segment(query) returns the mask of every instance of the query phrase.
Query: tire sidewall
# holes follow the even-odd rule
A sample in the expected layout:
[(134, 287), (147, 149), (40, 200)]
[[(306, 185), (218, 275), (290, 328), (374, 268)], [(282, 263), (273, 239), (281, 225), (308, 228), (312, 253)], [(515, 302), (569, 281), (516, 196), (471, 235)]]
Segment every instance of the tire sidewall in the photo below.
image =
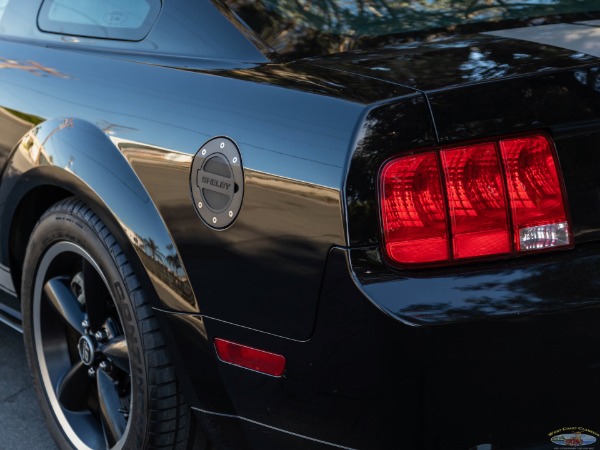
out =
[(37, 356), (34, 328), (33, 309), (34, 289), (40, 261), (48, 249), (58, 242), (67, 241), (78, 245), (97, 263), (104, 277), (117, 309), (126, 339), (130, 355), (132, 405), (126, 431), (127, 435), (121, 446), (114, 448), (131, 449), (140, 449), (145, 448), (144, 438), (147, 434), (148, 420), (146, 412), (148, 401), (146, 363), (144, 359), (143, 342), (136, 315), (134, 299), (130, 297), (126, 282), (118, 268), (119, 263), (103, 242), (96, 232), (90, 225), (68, 211), (51, 211), (42, 217), (33, 231), (28, 245), (23, 267), (21, 297), (22, 305), (24, 338), (27, 357), (34, 383), (49, 430), (62, 449), (71, 449), (75, 448), (60, 426), (44, 387), (40, 366)]

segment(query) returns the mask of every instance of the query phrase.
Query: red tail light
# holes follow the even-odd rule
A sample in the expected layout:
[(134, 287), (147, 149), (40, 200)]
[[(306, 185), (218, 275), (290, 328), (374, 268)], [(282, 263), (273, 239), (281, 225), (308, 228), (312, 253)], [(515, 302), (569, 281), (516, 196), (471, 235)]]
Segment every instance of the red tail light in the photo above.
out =
[(569, 244), (568, 224), (562, 192), (562, 188), (557, 171), (554, 152), (549, 141), (542, 135), (503, 140), (500, 143), (507, 177), (516, 247), (517, 251), (527, 251)]
[(455, 259), (498, 254), (510, 252), (511, 241), (501, 168), (495, 143), (489, 143), (441, 151), (446, 181), (446, 187), (450, 213), (453, 242), (453, 255)]
[(412, 263), (443, 261), (448, 259), (448, 244), (446, 226), (446, 215), (436, 153), (426, 153), (404, 158), (386, 166), (383, 171), (383, 180), (384, 184), (383, 195), (384, 212), (383, 217), (384, 229), (388, 230), (386, 242), (388, 254), (395, 260)]
[(543, 134), (529, 136), (443, 149), (437, 151), (397, 158), (384, 165), (381, 176), (381, 209), (385, 249), (389, 258), (399, 264), (423, 264), (532, 251), (572, 245), (562, 187), (557, 168), (557, 160), (552, 143)]

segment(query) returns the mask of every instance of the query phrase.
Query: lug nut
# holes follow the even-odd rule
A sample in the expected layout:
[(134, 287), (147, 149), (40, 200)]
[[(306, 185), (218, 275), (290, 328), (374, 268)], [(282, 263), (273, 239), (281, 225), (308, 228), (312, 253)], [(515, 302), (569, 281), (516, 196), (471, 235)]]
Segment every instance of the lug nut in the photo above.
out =
[(100, 342), (104, 342), (107, 338), (107, 333), (105, 330), (101, 330), (97, 332), (96, 331), (95, 336), (96, 340)]

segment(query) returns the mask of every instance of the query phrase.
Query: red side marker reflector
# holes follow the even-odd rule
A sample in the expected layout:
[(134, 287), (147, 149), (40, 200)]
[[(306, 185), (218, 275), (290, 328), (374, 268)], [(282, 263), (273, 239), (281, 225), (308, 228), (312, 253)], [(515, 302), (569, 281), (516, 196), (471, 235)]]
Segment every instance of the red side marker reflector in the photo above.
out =
[(258, 372), (277, 377), (283, 376), (286, 362), (285, 357), (275, 354), (243, 345), (215, 337), (214, 342), (217, 354), (222, 361)]

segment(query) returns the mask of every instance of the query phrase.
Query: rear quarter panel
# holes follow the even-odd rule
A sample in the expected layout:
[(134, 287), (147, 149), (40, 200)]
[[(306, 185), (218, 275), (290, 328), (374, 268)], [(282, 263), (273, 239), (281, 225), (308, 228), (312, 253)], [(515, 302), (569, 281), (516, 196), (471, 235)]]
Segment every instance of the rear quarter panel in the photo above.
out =
[[(138, 176), (175, 242), (149, 252), (165, 272), (180, 270), (168, 264), (170, 254), (181, 254), (183, 265), (199, 303), (194, 311), (230, 322), (297, 339), (308, 339), (312, 330), (323, 268), (329, 247), (345, 243), (340, 194), (345, 164), (355, 128), (364, 108), (359, 101), (330, 94), (272, 85), (246, 75), (221, 73), (208, 70), (182, 70), (126, 61), (110, 55), (0, 41), (0, 57), (12, 62), (0, 72), (4, 127), (12, 130), (1, 138), (1, 148), (11, 148), (17, 135), (36, 123), (55, 118), (71, 118), (93, 126), (113, 144), (97, 151), (120, 151)], [(191, 158), (207, 140), (220, 135), (230, 136), (241, 149), (245, 172), (246, 191), (241, 214), (230, 229), (220, 232), (209, 229), (195, 213), (189, 187)], [(147, 251), (153, 236), (138, 230), (128, 230), (139, 234)], [(176, 305), (163, 302), (163, 309), (178, 309)], [(61, 168), (68, 171), (68, 149), (64, 149), (67, 160)], [(67, 145), (86, 145), (85, 138)], [(112, 188), (116, 193), (125, 187), (115, 184)]]

